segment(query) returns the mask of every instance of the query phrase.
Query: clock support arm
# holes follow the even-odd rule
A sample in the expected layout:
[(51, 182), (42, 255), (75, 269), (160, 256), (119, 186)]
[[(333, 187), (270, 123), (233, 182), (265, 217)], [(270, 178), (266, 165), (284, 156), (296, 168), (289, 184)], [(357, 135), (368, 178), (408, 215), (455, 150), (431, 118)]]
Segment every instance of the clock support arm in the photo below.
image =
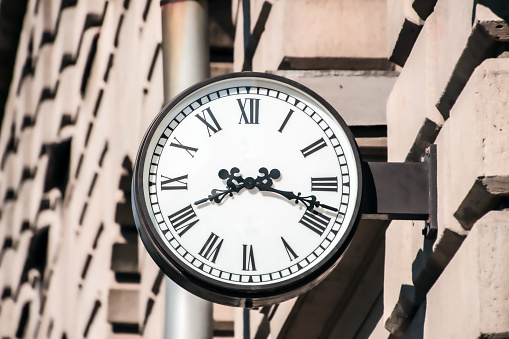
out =
[(363, 163), (363, 193), (362, 212), (366, 218), (375, 215), (376, 218), (384, 218), (388, 220), (425, 220), (423, 235), (427, 238), (435, 238), (437, 233), (437, 154), (436, 145), (431, 145), (427, 150), (422, 162), (418, 163), (408, 162), (402, 163), (368, 162)]

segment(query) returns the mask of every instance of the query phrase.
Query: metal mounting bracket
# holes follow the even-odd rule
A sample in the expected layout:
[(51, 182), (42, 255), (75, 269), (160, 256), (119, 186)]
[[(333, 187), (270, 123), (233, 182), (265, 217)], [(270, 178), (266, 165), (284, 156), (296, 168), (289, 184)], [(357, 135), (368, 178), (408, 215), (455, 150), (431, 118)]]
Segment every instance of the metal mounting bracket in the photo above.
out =
[(428, 239), (436, 239), (437, 231), (437, 151), (436, 145), (430, 145), (420, 163), (407, 162), (403, 163), (371, 162), (363, 162), (363, 175), (364, 179), (362, 211), (364, 215), (374, 215), (378, 218), (383, 218), (389, 220), (425, 220), (425, 225), (421, 233)]

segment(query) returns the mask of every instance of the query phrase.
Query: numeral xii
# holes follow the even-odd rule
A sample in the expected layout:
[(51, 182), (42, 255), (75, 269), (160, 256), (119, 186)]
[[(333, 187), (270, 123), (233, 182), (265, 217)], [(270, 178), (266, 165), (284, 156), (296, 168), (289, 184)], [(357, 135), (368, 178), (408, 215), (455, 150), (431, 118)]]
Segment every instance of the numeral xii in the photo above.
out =
[(243, 121), (246, 124), (259, 124), (259, 109), (260, 99), (246, 98), (243, 103), (241, 99), (237, 99), (238, 104), (240, 108), (241, 112), (239, 123), (240, 125)]

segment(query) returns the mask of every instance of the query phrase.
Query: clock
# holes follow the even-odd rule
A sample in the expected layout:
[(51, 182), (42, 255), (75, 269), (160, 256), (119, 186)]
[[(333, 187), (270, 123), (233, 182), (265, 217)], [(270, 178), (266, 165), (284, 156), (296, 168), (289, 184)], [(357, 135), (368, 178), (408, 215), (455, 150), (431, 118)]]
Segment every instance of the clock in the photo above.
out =
[(148, 252), (164, 273), (185, 289), (207, 300), (232, 306), (253, 307), (277, 303), (296, 296), (317, 285), (337, 264), (348, 245), (358, 222), (362, 187), (362, 173), (359, 153), (351, 132), (339, 114), (324, 100), (306, 87), (280, 76), (251, 72), (243, 72), (212, 78), (187, 89), (164, 107), (154, 120), (143, 138), (135, 163), (132, 186), (132, 203), (137, 229)]

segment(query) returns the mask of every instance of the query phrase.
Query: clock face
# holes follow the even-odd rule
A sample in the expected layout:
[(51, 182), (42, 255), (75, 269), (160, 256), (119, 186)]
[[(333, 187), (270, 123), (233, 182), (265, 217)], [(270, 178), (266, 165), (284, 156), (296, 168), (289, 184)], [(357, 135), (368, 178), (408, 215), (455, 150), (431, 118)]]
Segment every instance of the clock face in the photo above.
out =
[(359, 157), (355, 143), (345, 123), (334, 110), (314, 93), (295, 83), (277, 76), (255, 73), (239, 73), (213, 79), (197, 85), (181, 94), (158, 115), (143, 140), (136, 163), (133, 181), (133, 206), (136, 222), (142, 239), (149, 252), (165, 273), (185, 288), (208, 300), (232, 305), (253, 306), (282, 301), (309, 289), (324, 278), (336, 264), (348, 243), (359, 214), (361, 173)]

